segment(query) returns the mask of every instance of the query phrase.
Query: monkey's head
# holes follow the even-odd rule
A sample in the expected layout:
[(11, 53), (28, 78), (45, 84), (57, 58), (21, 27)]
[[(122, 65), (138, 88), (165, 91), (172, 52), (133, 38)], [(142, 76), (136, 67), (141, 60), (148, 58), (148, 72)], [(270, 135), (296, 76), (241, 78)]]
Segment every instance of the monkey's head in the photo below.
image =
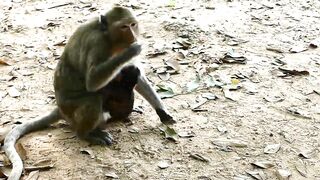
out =
[(136, 19), (129, 9), (122, 7), (113, 7), (112, 9), (105, 14), (105, 16), (107, 24), (107, 28), (108, 34), (113, 44), (116, 44), (122, 48), (126, 48), (130, 46), (133, 43), (137, 41), (137, 38), (139, 34), (139, 30), (138, 23)]

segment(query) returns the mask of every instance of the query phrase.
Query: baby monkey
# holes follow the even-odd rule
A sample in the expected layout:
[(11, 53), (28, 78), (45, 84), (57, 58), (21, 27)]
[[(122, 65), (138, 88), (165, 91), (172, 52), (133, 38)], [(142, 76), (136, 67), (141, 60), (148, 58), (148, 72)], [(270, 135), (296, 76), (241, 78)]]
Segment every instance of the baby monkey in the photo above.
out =
[(126, 118), (132, 111), (134, 99), (134, 90), (141, 94), (150, 104), (154, 108), (162, 123), (167, 124), (171, 124), (175, 123), (172, 117), (164, 106), (161, 100), (148, 81), (145, 75), (138, 65), (133, 61), (133, 57), (139, 55), (141, 51), (141, 46), (137, 42), (137, 38), (139, 34), (138, 22), (131, 12), (127, 9), (122, 7), (114, 7), (104, 15), (90, 22), (79, 27), (70, 38), (58, 63), (54, 76), (54, 87), (57, 106), (50, 114), (38, 120), (27, 122), (17, 126), (9, 132), (5, 139), (3, 148), (13, 165), (14, 166), (8, 180), (18, 180), (23, 170), (23, 163), (16, 151), (14, 146), (17, 140), (22, 136), (30, 132), (42, 129), (55, 122), (61, 119), (68, 121), (78, 137), (94, 144), (110, 145), (112, 142), (112, 136), (106, 131), (100, 128), (105, 122), (104, 113), (109, 118)]

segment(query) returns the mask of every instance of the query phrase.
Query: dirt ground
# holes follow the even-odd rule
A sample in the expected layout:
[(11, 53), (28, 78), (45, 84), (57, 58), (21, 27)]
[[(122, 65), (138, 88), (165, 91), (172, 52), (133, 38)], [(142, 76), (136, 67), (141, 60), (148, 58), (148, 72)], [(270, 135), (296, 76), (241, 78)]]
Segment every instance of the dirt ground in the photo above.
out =
[[(63, 121), (54, 125), (49, 129), (29, 134), (20, 140), (24, 163), (29, 170), (24, 172), (23, 179), (104, 179), (112, 178), (127, 179), (213, 179), (233, 179), (237, 180), (252, 179), (320, 179), (320, 15), (320, 1), (290, 0), (253, 0), (249, 1), (227, 0), (203, 0), (195, 1), (171, 0), (159, 1), (151, 0), (133, 1), (84, 0), (76, 1), (59, 0), (55, 1), (19, 0), (2, 0), (0, 8), (0, 125), (2, 134), (17, 123), (32, 120), (49, 112), (55, 105), (53, 86), (53, 72), (63, 50), (65, 42), (79, 25), (105, 12), (115, 3), (131, 8), (140, 22), (143, 51), (139, 57), (144, 64), (149, 79), (165, 98), (164, 102), (177, 121), (173, 127), (179, 136), (175, 142), (166, 138), (159, 128), (161, 124), (156, 114), (142, 97), (137, 96), (135, 104), (143, 110), (143, 114), (133, 113), (131, 117), (132, 125), (121, 122), (111, 122), (107, 128), (113, 135), (116, 142), (110, 147), (93, 146), (76, 138)], [(10, 167), (5, 162), (2, 151), (0, 165), (2, 172), (7, 173)], [(35, 171), (30, 167), (38, 167)]]

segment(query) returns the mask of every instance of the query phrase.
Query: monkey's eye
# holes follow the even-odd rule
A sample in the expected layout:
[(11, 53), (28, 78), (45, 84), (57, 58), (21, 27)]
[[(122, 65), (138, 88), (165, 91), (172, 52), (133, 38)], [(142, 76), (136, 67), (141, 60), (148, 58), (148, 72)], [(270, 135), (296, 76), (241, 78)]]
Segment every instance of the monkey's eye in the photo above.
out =
[(130, 23), (132, 24), (129, 26), (134, 27), (138, 24), (136, 23)]
[(124, 31), (128, 29), (130, 27), (126, 25), (124, 25), (119, 28)]

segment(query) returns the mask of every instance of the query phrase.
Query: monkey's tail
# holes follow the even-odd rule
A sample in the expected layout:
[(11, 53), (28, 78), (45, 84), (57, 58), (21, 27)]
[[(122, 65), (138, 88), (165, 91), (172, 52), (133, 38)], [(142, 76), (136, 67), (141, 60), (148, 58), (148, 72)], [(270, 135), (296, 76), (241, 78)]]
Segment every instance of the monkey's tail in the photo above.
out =
[(8, 157), (12, 164), (12, 170), (8, 178), (8, 180), (19, 180), (23, 170), (23, 163), (20, 157), (15, 148), (15, 144), (18, 139), (22, 136), (28, 133), (33, 131), (40, 130), (57, 121), (61, 118), (58, 108), (55, 108), (51, 113), (44, 117), (40, 119), (33, 121), (27, 122), (17, 126), (10, 131), (5, 138), (4, 143), (3, 149)]

